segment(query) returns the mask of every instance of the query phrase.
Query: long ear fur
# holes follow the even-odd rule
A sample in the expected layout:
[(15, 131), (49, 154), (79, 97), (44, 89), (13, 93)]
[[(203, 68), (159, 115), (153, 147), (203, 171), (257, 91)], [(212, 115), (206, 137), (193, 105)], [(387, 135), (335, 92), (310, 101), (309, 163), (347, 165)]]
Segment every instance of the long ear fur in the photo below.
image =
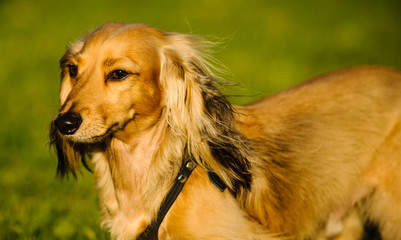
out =
[(182, 137), (187, 144), (189, 153), (194, 156), (200, 165), (206, 169), (213, 171), (220, 176), (235, 194), (242, 189), (249, 189), (252, 178), (250, 172), (250, 165), (249, 160), (252, 152), (244, 136), (239, 133), (233, 122), (233, 110), (231, 105), (224, 95), (217, 88), (215, 83), (219, 83), (211, 70), (212, 66), (207, 62), (208, 54), (204, 50), (209, 43), (193, 36), (178, 34), (167, 34), (167, 43), (163, 50), (162, 63), (161, 83), (164, 89), (167, 119), (173, 133)]

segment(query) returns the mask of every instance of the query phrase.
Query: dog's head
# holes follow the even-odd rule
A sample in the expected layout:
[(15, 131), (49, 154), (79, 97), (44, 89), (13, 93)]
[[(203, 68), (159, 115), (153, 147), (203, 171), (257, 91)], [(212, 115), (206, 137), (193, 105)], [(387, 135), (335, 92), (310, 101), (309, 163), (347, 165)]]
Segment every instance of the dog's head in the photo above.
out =
[(161, 91), (159, 82), (160, 68), (159, 44), (156, 37), (162, 34), (155, 29), (142, 25), (124, 25), (116, 23), (111, 23), (103, 26), (93, 32), (82, 40), (74, 43), (70, 46), (61, 60), (62, 77), (60, 92), (60, 109), (54, 123), (59, 133), (68, 141), (79, 143), (91, 143), (101, 141), (110, 134), (114, 133), (118, 134), (120, 130), (135, 122), (131, 127), (141, 131), (156, 120), (161, 110)]
[(174, 33), (165, 33), (154, 28), (141, 24), (106, 23), (86, 36), (70, 45), (60, 62), (62, 71), (60, 91), (60, 110), (51, 125), (50, 137), (58, 152), (58, 174), (62, 176), (70, 172), (75, 173), (79, 168), (79, 161), (89, 146), (105, 144), (113, 137), (128, 143), (140, 133), (153, 127), (162, 117), (167, 123), (171, 133), (183, 141), (186, 147), (197, 159), (199, 163), (215, 170), (222, 167), (221, 176), (229, 172), (236, 178), (247, 173), (247, 165), (244, 154), (238, 149), (246, 149), (245, 143), (239, 138), (234, 126), (231, 105), (224, 96), (214, 85), (215, 77), (206, 59), (205, 46), (209, 43), (194, 36)]
[[(57, 150), (59, 159), (58, 172), (62, 176), (71, 171), (74, 175), (79, 165), (79, 160), (89, 145), (101, 143), (111, 137), (115, 137), (127, 142), (139, 133), (153, 126), (159, 119), (163, 111), (169, 111), (177, 120), (187, 108), (191, 97), (187, 91), (190, 84), (189, 77), (184, 75), (196, 71), (205, 73), (203, 64), (196, 49), (197, 41), (193, 36), (169, 33), (165, 33), (146, 25), (138, 24), (107, 23), (70, 45), (61, 60), (60, 108), (58, 113), (51, 125), (50, 137)], [(171, 111), (166, 109), (167, 104), (173, 106)], [(188, 122), (190, 119), (180, 119)], [(173, 126), (175, 121), (169, 121)]]

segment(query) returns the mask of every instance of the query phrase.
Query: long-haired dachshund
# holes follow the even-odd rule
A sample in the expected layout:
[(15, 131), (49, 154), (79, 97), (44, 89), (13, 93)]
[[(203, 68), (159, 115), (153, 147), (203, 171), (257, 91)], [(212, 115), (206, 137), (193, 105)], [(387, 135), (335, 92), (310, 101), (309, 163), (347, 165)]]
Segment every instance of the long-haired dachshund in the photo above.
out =
[(232, 106), (215, 85), (223, 81), (216, 76), (207, 50), (208, 42), (194, 36), (175, 33), (166, 33), (146, 25), (137, 24), (107, 23), (70, 45), (61, 60), (62, 77), (60, 91), (60, 109), (52, 124), (50, 137), (58, 152), (58, 174), (62, 176), (79, 173), (80, 163), (84, 156), (90, 157), (96, 180), (102, 214), (102, 225), (117, 239), (156, 239), (197, 239), (314, 239), (342, 234), (355, 223), (354, 232), (368, 221), (377, 225), (384, 240), (401, 239), (401, 73), (392, 69), (376, 66), (351, 68), (324, 75), (274, 95), (243, 106)]

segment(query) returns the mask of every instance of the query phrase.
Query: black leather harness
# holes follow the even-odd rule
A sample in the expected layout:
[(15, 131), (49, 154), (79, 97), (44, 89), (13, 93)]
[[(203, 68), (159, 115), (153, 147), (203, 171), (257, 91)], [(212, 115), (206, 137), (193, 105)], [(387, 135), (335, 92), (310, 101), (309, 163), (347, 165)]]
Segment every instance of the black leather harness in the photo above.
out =
[[(186, 182), (195, 168), (197, 164), (189, 156), (183, 163), (175, 180), (172, 187), (168, 193), (163, 201), (156, 217), (146, 229), (135, 239), (140, 240), (158, 240), (158, 231), (161, 224), (164, 218), (175, 201), (182, 190)], [(213, 172), (208, 171), (207, 173), (210, 181), (221, 191), (223, 191), (227, 188), (225, 184), (218, 175)]]

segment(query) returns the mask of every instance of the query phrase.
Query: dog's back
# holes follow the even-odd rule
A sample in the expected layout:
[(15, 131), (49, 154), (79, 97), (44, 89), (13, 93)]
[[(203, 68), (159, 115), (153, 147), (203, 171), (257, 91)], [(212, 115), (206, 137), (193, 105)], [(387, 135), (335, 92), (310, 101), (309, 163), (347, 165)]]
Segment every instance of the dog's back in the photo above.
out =
[[(242, 133), (255, 141), (251, 141), (252, 146), (265, 161), (265, 167), (274, 173), (269, 182), (280, 183), (280, 186), (272, 186), (281, 202), (277, 211), (281, 212), (283, 230), (301, 233), (309, 233), (316, 227), (315, 223), (323, 223), (330, 215), (340, 222), (354, 206), (361, 206), (360, 210), (364, 218), (379, 224), (383, 239), (401, 239), (401, 152), (401, 72), (388, 68), (371, 66), (347, 69), (322, 76), (290, 89), (247, 105), (235, 107), (239, 112), (236, 123)], [(273, 219), (257, 219), (268, 226)], [(253, 216), (259, 216), (256, 211)]]

